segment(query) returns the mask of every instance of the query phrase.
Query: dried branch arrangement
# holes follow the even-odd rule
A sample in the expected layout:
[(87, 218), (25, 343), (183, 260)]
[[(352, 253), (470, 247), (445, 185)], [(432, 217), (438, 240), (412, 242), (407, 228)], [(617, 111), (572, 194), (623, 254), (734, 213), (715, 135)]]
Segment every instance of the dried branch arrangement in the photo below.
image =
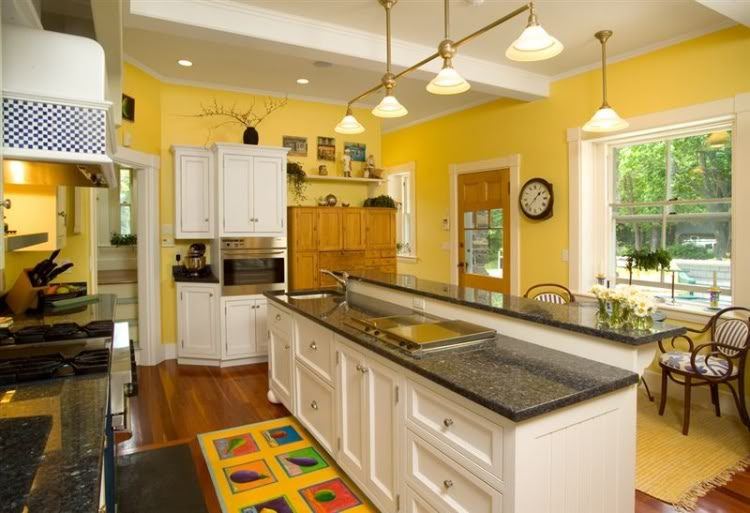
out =
[(251, 106), (246, 110), (240, 110), (234, 102), (230, 108), (220, 104), (214, 98), (211, 104), (207, 105), (201, 104), (201, 109), (200, 113), (192, 115), (192, 117), (225, 117), (230, 119), (220, 124), (213, 128), (216, 128), (228, 124), (238, 124), (248, 127), (256, 127), (273, 112), (287, 105), (288, 101), (287, 97), (283, 98), (266, 97), (263, 101), (264, 112), (260, 114), (255, 112), (256, 102), (256, 98), (253, 96)]

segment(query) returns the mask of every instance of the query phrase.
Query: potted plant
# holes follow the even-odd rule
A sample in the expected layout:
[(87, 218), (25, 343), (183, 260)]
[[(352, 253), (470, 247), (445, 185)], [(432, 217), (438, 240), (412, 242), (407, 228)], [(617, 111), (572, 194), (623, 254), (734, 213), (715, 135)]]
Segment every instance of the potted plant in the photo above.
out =
[(227, 124), (238, 124), (244, 126), (243, 141), (246, 144), (257, 145), (259, 141), (259, 136), (257, 128), (270, 114), (286, 105), (288, 101), (287, 98), (281, 98), (267, 97), (263, 100), (265, 113), (259, 114), (255, 114), (256, 98), (253, 97), (251, 106), (246, 110), (241, 110), (234, 104), (230, 107), (219, 105), (215, 98), (212, 104), (205, 106), (201, 103), (201, 112), (192, 116), (194, 117), (216, 117), (227, 118), (227, 120), (211, 128), (211, 131)]
[(373, 207), (390, 208), (397, 209), (396, 203), (394, 199), (388, 195), (381, 195), (373, 198), (369, 198), (364, 201), (364, 207)]
[(306, 180), (306, 174), (303, 169), (302, 164), (298, 162), (288, 161), (287, 164), (287, 175), (288, 183), (291, 187), (292, 194), (296, 203), (299, 204), (306, 199), (305, 192), (308, 184)]
[(626, 267), (629, 273), (629, 285), (632, 285), (632, 277), (633, 269), (638, 269), (644, 271), (652, 270), (665, 271), (669, 269), (672, 258), (669, 252), (660, 249), (655, 251), (639, 250), (633, 250), (629, 252), (627, 256)]

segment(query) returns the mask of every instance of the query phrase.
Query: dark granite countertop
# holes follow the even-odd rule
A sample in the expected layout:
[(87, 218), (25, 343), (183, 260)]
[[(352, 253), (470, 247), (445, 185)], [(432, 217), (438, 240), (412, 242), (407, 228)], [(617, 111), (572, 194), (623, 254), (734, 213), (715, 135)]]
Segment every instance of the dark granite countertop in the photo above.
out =
[(200, 283), (211, 283), (216, 284), (220, 283), (219, 279), (214, 274), (211, 265), (207, 267), (208, 271), (197, 276), (188, 274), (182, 265), (172, 266), (172, 274), (175, 282)]
[(266, 297), (328, 328), (366, 348), (513, 421), (518, 422), (637, 383), (638, 375), (629, 371), (501, 335), (494, 340), (476, 346), (433, 353), (420, 358), (416, 358), (395, 347), (350, 327), (344, 322), (348, 319), (412, 313), (410, 309), (356, 294), (349, 294), (348, 301), (344, 302), (343, 296), (314, 299), (296, 299), (281, 292), (265, 292)]
[(94, 301), (86, 304), (67, 308), (48, 308), (38, 312), (29, 311), (20, 315), (15, 315), (11, 313), (5, 313), (13, 318), (13, 330), (19, 329), (28, 326), (74, 322), (82, 326), (95, 321), (112, 321), (115, 317), (115, 310), (117, 302), (117, 296), (113, 294), (97, 294)]
[(599, 326), (596, 321), (597, 305), (595, 301), (584, 300), (564, 305), (545, 303), (526, 298), (486, 290), (463, 287), (418, 278), (411, 275), (391, 274), (374, 271), (368, 271), (364, 273), (349, 275), (352, 279), (473, 308), (484, 310), (515, 318), (631, 345), (640, 345), (671, 338), (686, 332), (685, 328), (658, 321), (648, 330), (613, 329)]

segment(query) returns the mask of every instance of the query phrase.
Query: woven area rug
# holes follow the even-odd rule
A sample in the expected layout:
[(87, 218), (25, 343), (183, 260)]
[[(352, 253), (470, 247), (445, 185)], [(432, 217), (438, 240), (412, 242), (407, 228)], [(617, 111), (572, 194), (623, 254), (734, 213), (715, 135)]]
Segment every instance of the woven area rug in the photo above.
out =
[(663, 418), (658, 415), (658, 399), (653, 403), (639, 397), (638, 412), (636, 489), (665, 502), (673, 504), (678, 510), (693, 511), (698, 499), (713, 488), (727, 483), (735, 473), (750, 465), (750, 432), (736, 417), (726, 415), (718, 418), (711, 409), (693, 405), (688, 436), (682, 436), (683, 402), (669, 399)]
[(199, 442), (210, 473), (223, 513), (377, 513), (376, 509), (299, 424), (291, 416), (279, 419), (198, 435)]

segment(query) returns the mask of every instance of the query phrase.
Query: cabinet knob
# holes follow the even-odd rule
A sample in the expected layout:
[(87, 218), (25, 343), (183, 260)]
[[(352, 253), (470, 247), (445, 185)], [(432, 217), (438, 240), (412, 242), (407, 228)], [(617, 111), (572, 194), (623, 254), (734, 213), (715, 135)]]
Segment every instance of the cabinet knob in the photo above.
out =
[(318, 404), (314, 399), (309, 406), (314, 410), (318, 410), (319, 408)]
[(204, 218), (204, 222), (209, 222), (209, 218)]
[(280, 314), (276, 314), (275, 319), (276, 321), (280, 321), (281, 320), (281, 316)]
[(452, 418), (445, 418), (443, 422), (444, 426), (447, 428), (453, 425), (454, 422)]
[(318, 348), (316, 343), (317, 342), (313, 341), (309, 344), (310, 349), (314, 351), (317, 351)]
[(368, 368), (364, 366), (359, 366), (359, 369), (362, 374), (366, 374), (368, 372)]
[(446, 480), (445, 481), (444, 479), (443, 484), (446, 489), (452, 488), (453, 484), (452, 480), (448, 479)]
[(289, 348), (290, 350), (290, 346), (289, 344), (285, 344), (284, 349), (288, 350)]

